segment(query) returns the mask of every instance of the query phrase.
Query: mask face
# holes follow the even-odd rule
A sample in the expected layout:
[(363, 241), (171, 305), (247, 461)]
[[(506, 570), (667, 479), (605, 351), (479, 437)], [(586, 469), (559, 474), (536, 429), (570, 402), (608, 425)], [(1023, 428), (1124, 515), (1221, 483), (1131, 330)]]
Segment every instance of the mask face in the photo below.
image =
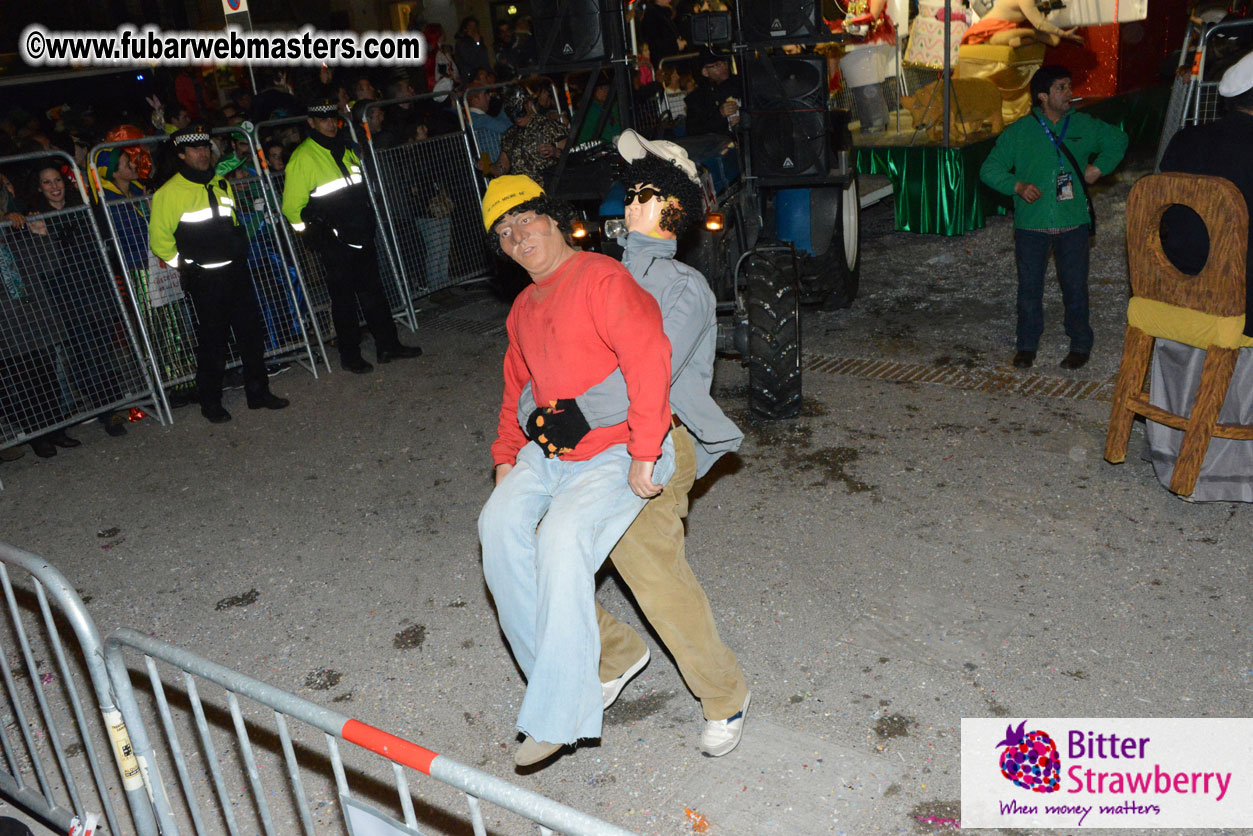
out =
[(663, 211), (672, 202), (673, 198), (664, 199), (656, 188), (647, 184), (636, 184), (626, 190), (624, 214), (627, 232), (636, 232), (653, 237), (662, 238), (674, 237), (673, 235), (662, 230), (660, 225)]

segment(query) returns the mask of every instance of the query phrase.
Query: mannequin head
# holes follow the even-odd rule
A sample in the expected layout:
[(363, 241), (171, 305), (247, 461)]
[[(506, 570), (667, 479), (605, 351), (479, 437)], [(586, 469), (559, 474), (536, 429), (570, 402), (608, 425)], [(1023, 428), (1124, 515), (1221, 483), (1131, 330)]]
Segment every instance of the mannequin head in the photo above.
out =
[[(628, 165), (622, 180), (628, 187), (628, 196), (635, 195), (634, 199), (625, 205), (625, 221), (628, 232), (637, 232), (651, 237), (673, 239), (682, 234), (699, 215), (702, 205), (700, 189), (678, 166), (651, 154)], [(644, 196), (652, 194), (649, 200), (643, 200)]]

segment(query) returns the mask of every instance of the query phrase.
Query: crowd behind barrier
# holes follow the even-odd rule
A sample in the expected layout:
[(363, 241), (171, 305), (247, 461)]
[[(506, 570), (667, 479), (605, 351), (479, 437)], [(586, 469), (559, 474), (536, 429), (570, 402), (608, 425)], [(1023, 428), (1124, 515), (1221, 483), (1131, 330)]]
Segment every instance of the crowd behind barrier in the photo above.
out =
[[(0, 450), (47, 437), (88, 418), (124, 416), (135, 406), (165, 422), (173, 420), (172, 406), (189, 400), (196, 373), (197, 314), (180, 284), (178, 271), (157, 258), (147, 245), (153, 193), (172, 160), (168, 128), (148, 137), (134, 127), (92, 146), (75, 137), (79, 161), (57, 149), (0, 155), (0, 173), (20, 174), (44, 165), (62, 170), (68, 194), (78, 197), (60, 210), (21, 207), (6, 175), (0, 190)], [(482, 186), (467, 124), (459, 118), (456, 97), (447, 97), (441, 130), (384, 142), (347, 120), (366, 161), (364, 175), (378, 224), (379, 269), (394, 318), (415, 330), (419, 299), (440, 289), (487, 276), (492, 268), (477, 216)], [(275, 365), (296, 361), (317, 375), (317, 363), (328, 362), (326, 344), (335, 337), (323, 264), (299, 239), (281, 213), (285, 157), (307, 133), (304, 115), (247, 123), (238, 118), (213, 130), (218, 174), (228, 180), (236, 198), (236, 214), (249, 235), (248, 269), (260, 303), (266, 359)], [(143, 176), (118, 188), (109, 178), (120, 154), (149, 161)], [(435, 95), (386, 100), (384, 107), (430, 106)], [(29, 134), (41, 149), (51, 147), (50, 140), (32, 119)], [(11, 120), (0, 126), (0, 151), (9, 147)], [(232, 345), (227, 368), (241, 365)], [(108, 174), (96, 163), (112, 159)]]
[(0, 166), (40, 160), (43, 167), (63, 162), (73, 174), (73, 184), (64, 184), (65, 207), (0, 222), (0, 450), (94, 417), (134, 407), (150, 409), (160, 417), (158, 394), (133, 325), (134, 293), (120, 289), (75, 161), (62, 151), (49, 154), (26, 154), (0, 158)]

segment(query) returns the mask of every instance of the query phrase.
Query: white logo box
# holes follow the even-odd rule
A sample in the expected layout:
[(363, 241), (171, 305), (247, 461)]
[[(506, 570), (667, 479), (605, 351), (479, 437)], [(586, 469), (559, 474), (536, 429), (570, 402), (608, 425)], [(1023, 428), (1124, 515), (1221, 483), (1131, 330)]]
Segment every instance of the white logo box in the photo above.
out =
[[(1009, 717), (961, 719), (961, 828), (1121, 828), (1144, 830), (1159, 828), (1253, 828), (1253, 718), (1072, 718)], [(1008, 727), (1011, 734), (1025, 722), (1023, 732), (1044, 731), (1056, 747), (1059, 764), (1056, 792), (1037, 792), (1018, 786), (1003, 776), (1000, 762)], [(1048, 750), (1042, 739), (1030, 745), (1032, 754)]]

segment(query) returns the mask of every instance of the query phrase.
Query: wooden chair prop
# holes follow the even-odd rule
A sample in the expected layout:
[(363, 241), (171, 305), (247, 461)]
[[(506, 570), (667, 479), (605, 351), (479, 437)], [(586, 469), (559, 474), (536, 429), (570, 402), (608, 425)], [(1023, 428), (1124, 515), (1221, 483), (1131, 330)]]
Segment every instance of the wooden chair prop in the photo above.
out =
[[(1128, 197), (1126, 235), (1132, 296), (1128, 309), (1128, 324), (1106, 442), (1105, 459), (1114, 464), (1124, 462), (1135, 414), (1185, 432), (1168, 489), (1182, 496), (1192, 495), (1211, 437), (1253, 441), (1253, 426), (1216, 424), (1241, 347), (1253, 345), (1253, 340), (1243, 337), (1246, 289), (1245, 274), (1249, 217), (1242, 194), (1230, 181), (1216, 177), (1174, 173), (1149, 175), (1135, 184)], [(1190, 416), (1180, 416), (1151, 405), (1144, 385), (1156, 337), (1174, 340), (1207, 350)], [(1190, 207), (1204, 222), (1211, 240), (1208, 260), (1201, 272), (1192, 277), (1174, 268), (1163, 251), (1160, 233), (1161, 218), (1168, 208), (1176, 204)]]

